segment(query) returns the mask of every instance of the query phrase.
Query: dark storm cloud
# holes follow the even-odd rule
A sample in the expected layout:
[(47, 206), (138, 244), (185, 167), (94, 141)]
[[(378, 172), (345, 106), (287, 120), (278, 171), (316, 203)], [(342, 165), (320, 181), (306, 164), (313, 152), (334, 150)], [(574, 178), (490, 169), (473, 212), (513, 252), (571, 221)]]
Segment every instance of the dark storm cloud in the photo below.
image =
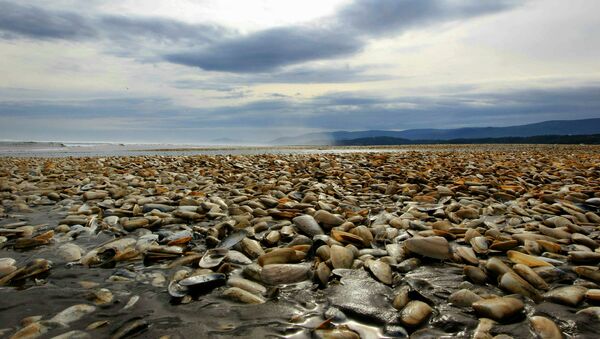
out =
[(175, 63), (201, 68), (205, 70), (246, 73), (274, 71), (282, 66), (317, 60), (336, 58), (353, 54), (361, 50), (367, 44), (367, 38), (380, 35), (399, 34), (411, 27), (468, 18), (497, 12), (510, 8), (516, 4), (511, 1), (484, 1), (474, 0), (455, 2), (436, 0), (409, 1), (405, 0), (356, 0), (342, 9), (336, 16), (323, 20), (318, 27), (294, 26), (271, 29), (229, 39), (204, 47), (167, 55), (166, 60)]
[(165, 56), (166, 60), (175, 63), (191, 66), (196, 66), (206, 70), (247, 73), (264, 72), (284, 66), (313, 60), (326, 59), (352, 54), (361, 49), (363, 44), (358, 40), (343, 33), (328, 29), (297, 27), (286, 27), (266, 30), (216, 43), (201, 49), (172, 54)]
[[(105, 39), (115, 42), (123, 43), (125, 47), (132, 48), (131, 43), (139, 44), (147, 40), (154, 41), (154, 43), (166, 43), (170, 44), (183, 43), (195, 46), (212, 42), (231, 34), (230, 30), (214, 25), (191, 25), (179, 21), (161, 18), (128, 17), (115, 15), (87, 16), (65, 11), (58, 11), (0, 1), (0, 35), (9, 38), (23, 37), (33, 39), (48, 40), (52, 39), (71, 40), (100, 40)], [(145, 47), (152, 50), (155, 46), (150, 45)]]
[(0, 30), (4, 32), (4, 36), (10, 37), (23, 36), (38, 39), (63, 39), (76, 40), (85, 38), (89, 38), (96, 35), (96, 31), (90, 24), (87, 18), (81, 16), (73, 13), (63, 12), (52, 12), (39, 8), (11, 3), (2, 1), (0, 4)]
[(162, 42), (172, 43), (177, 42), (185, 42), (191, 44), (210, 43), (220, 39), (230, 33), (227, 29), (214, 25), (192, 25), (173, 20), (160, 18), (139, 18), (120, 16), (101, 16), (98, 21), (98, 25), (103, 33), (110, 38), (117, 40), (137, 40), (142, 37)]
[(468, 18), (502, 11), (518, 5), (516, 1), (510, 0), (483, 1), (477, 0), (456, 1), (440, 0), (423, 0), (419, 1), (409, 0), (357, 0), (341, 9), (337, 17), (340, 26), (353, 31), (357, 34), (372, 36), (384, 34), (394, 34), (411, 27)]

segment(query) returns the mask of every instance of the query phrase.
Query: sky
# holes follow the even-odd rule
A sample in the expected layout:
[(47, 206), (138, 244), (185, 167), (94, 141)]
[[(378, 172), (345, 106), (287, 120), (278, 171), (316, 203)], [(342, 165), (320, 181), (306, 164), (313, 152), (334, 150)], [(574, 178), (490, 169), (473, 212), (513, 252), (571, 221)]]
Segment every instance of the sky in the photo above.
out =
[(551, 120), (600, 118), (600, 1), (594, 0), (330, 0), (106, 0), (0, 1), (0, 140), (71, 141), (94, 141), (198, 144), (232, 140), (261, 144), (275, 138), (322, 131), (383, 129), (444, 128), (516, 125)]

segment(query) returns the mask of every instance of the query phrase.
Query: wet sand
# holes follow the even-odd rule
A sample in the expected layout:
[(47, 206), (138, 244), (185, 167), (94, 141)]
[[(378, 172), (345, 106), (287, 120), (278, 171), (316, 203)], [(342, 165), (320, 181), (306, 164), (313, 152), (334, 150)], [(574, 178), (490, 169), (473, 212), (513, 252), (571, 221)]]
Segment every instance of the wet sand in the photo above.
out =
[[(566, 337), (593, 338), (600, 329), (597, 295), (600, 257), (600, 148), (583, 146), (443, 146), (364, 152), (331, 149), (334, 153), (97, 157), (59, 159), (3, 157), (0, 167), (0, 226), (1, 258), (14, 258), (14, 264), (0, 261), (0, 282), (0, 332), (3, 337), (25, 334), (24, 328), (46, 338), (70, 332), (71, 337), (280, 337), (297, 338), (342, 335), (349, 337), (492, 337), (505, 334), (518, 339), (549, 334), (556, 328)], [(503, 313), (490, 323), (480, 300), (490, 301), (494, 311), (502, 300), (516, 306), (514, 312)], [(74, 305), (85, 305), (85, 312), (65, 318), (56, 315)], [(34, 272), (26, 265), (38, 257), (50, 262)], [(494, 259), (499, 259), (510, 271), (498, 271)], [(76, 244), (77, 254), (66, 250), (65, 244)], [(208, 277), (219, 284), (206, 284)], [(541, 277), (543, 285), (533, 285)]]

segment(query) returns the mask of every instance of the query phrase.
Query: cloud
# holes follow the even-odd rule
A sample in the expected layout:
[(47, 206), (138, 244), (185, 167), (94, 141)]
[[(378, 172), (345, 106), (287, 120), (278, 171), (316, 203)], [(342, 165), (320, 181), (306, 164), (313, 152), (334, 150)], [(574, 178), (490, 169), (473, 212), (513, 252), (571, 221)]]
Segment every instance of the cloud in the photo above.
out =
[(341, 9), (337, 17), (340, 26), (362, 35), (375, 36), (386, 34), (395, 34), (409, 28), (460, 19), (464, 19), (498, 12), (509, 9), (517, 5), (517, 1), (509, 0), (480, 1), (476, 0), (457, 1), (437, 0), (423, 0), (419, 1), (405, 0), (357, 0)]
[(14, 38), (20, 36), (44, 40), (51, 39), (59, 39), (78, 40), (88, 38), (95, 36), (97, 32), (90, 24), (86, 18), (76, 14), (67, 12), (51, 12), (37, 7), (20, 5), (8, 2), (0, 2), (0, 30), (5, 32), (4, 37)]
[(2, 36), (13, 39), (20, 37), (43, 40), (110, 41), (112, 50), (116, 48), (130, 50), (130, 54), (137, 53), (145, 54), (145, 51), (136, 50), (132, 44), (155, 51), (163, 44), (170, 48), (177, 46), (196, 46), (214, 42), (229, 34), (233, 31), (217, 25), (203, 24), (190, 24), (170, 19), (151, 17), (131, 17), (116, 15), (83, 15), (73, 12), (54, 10), (0, 1), (0, 31), (4, 32)]
[(359, 51), (362, 47), (362, 42), (342, 32), (338, 32), (334, 30), (302, 27), (286, 27), (265, 30), (245, 36), (228, 39), (208, 46), (204, 48), (166, 55), (165, 59), (170, 62), (191, 66), (196, 66), (205, 70), (246, 73), (265, 72), (284, 66), (308, 61), (326, 59), (348, 55)]
[(317, 83), (321, 84), (328, 83), (341, 83), (377, 81), (390, 79), (391, 75), (381, 74), (368, 74), (369, 69), (363, 65), (358, 67), (327, 65), (329, 66), (299, 66), (287, 67), (283, 69), (266, 73), (252, 73), (234, 74), (230, 73), (224, 74), (214, 75), (208, 79), (192, 79), (188, 78), (176, 80), (173, 84), (174, 88), (209, 90), (224, 92), (238, 90), (243, 86), (259, 84), (284, 83), (307, 84)]
[(516, 4), (511, 1), (493, 1), (483, 2), (476, 0), (453, 2), (438, 0), (409, 1), (405, 0), (356, 0), (340, 10), (336, 16), (324, 19), (313, 27), (302, 25), (270, 29), (228, 39), (203, 47), (166, 55), (167, 61), (188, 66), (195, 66), (205, 70), (242, 73), (266, 72), (276, 70), (283, 66), (302, 63), (315, 60), (333, 59), (357, 53), (368, 43), (367, 37), (375, 37), (382, 35), (399, 34), (412, 27), (446, 22), (452, 20), (463, 19), (498, 12), (512, 7)]
[[(600, 117), (600, 84), (589, 84), (577, 87), (537, 88), (525, 88), (506, 91), (482, 91), (475, 88), (468, 93), (460, 92), (436, 95), (384, 97), (357, 92), (332, 93), (309, 99), (299, 99), (281, 96), (272, 96), (267, 100), (256, 100), (237, 105), (228, 105), (210, 108), (181, 106), (166, 98), (143, 98), (82, 100), (65, 102), (41, 101), (0, 102), (0, 134), (5, 138), (26, 138), (33, 133), (28, 126), (46, 126), (43, 133), (50, 135), (63, 135), (65, 126), (71, 126), (70, 135), (79, 134), (79, 140), (102, 140), (103, 133), (93, 131), (113, 130), (124, 135), (147, 136), (137, 141), (152, 141), (154, 135), (169, 136), (172, 141), (202, 142), (223, 135), (215, 134), (210, 130), (234, 131), (245, 139), (260, 142), (274, 139), (283, 130), (289, 135), (295, 128), (299, 131), (434, 128), (447, 128), (485, 126), (505, 126), (568, 118), (577, 119)], [(135, 129), (137, 134), (128, 134)], [(180, 139), (185, 134), (188, 140)], [(194, 134), (192, 130), (204, 132)]]
[(110, 53), (125, 56), (137, 56), (143, 59), (163, 60), (173, 63), (213, 71), (237, 73), (263, 73), (278, 70), (285, 66), (300, 64), (311, 61), (334, 59), (359, 53), (368, 43), (370, 38), (401, 33), (411, 28), (478, 16), (505, 10), (515, 5), (511, 2), (502, 0), (484, 2), (477, 0), (453, 1), (431, 0), (412, 1), (404, 0), (355, 0), (341, 9), (336, 15), (305, 24), (271, 28), (243, 35), (219, 25), (201, 24), (189, 24), (170, 19), (160, 18), (132, 17), (112, 15), (82, 15), (72, 12), (53, 10), (7, 2), (0, 2), (0, 30), (5, 38), (25, 37), (30, 39), (97, 40), (112, 42), (105, 49)]

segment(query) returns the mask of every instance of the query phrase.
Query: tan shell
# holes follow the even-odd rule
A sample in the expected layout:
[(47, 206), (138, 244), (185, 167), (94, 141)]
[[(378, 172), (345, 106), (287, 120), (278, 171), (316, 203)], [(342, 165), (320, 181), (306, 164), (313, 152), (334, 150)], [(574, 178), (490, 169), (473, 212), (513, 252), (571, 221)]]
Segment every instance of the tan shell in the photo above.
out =
[(411, 238), (404, 241), (404, 245), (410, 252), (418, 254), (424, 256), (436, 259), (446, 259), (450, 258), (450, 250), (448, 241), (444, 237), (435, 236), (434, 237), (416, 238)]
[(474, 302), (472, 306), (476, 313), (481, 317), (489, 318), (495, 320), (500, 321), (516, 314), (524, 309), (524, 305), (522, 301), (518, 299), (509, 297), (497, 297), (499, 298), (484, 299)]
[(408, 303), (400, 312), (400, 320), (404, 325), (413, 327), (419, 325), (425, 321), (431, 314), (433, 310), (430, 306), (423, 302), (417, 300), (413, 300)]
[(538, 258), (518, 251), (511, 250), (507, 252), (507, 257), (513, 262), (518, 264), (522, 264), (526, 265), (530, 267), (547, 266), (551, 266), (553, 265), (543, 260)]
[(349, 248), (337, 245), (333, 245), (330, 249), (330, 255), (331, 261), (333, 268), (351, 268), (354, 257), (354, 255)]
[(541, 339), (562, 339), (563, 337), (562, 333), (556, 323), (549, 319), (545, 317), (541, 316), (534, 316), (530, 318), (530, 323), (534, 333)]

